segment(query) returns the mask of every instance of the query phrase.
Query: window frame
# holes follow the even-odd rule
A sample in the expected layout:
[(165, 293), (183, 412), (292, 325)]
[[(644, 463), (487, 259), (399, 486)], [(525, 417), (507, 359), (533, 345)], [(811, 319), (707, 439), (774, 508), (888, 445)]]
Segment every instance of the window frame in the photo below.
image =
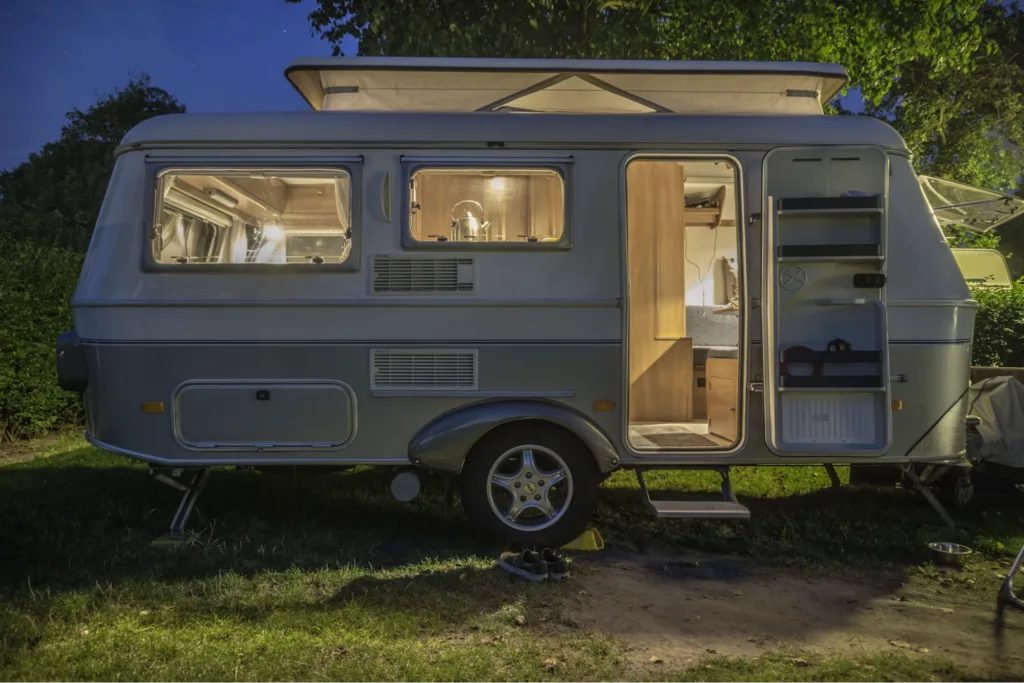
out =
[[(258, 160), (241, 158), (191, 158), (147, 160), (146, 171), (142, 250), (142, 272), (208, 274), (214, 273), (251, 274), (282, 273), (286, 274), (355, 272), (360, 271), (362, 234), (362, 171), (363, 157), (338, 158), (262, 158)], [(351, 186), (351, 202), (350, 213), (352, 246), (345, 263), (325, 263), (321, 264), (301, 263), (197, 263), (175, 264), (158, 262), (152, 254), (152, 238), (154, 227), (159, 222), (157, 195), (164, 177), (171, 174), (213, 175), (217, 173), (247, 172), (255, 170), (264, 171), (269, 173), (335, 177), (340, 170), (348, 174)]]
[[(572, 177), (573, 157), (503, 157), (499, 156), (473, 157), (414, 157), (402, 156), (401, 161), (403, 183), (400, 198), (402, 210), (401, 223), (401, 247), (405, 250), (452, 251), (473, 251), (477, 252), (500, 251), (558, 251), (571, 249), (573, 245), (573, 181)], [(424, 170), (447, 170), (459, 170), (482, 169), (486, 170), (531, 169), (556, 172), (562, 180), (563, 196), (563, 233), (557, 241), (543, 242), (453, 242), (421, 241), (412, 237), (410, 208), (412, 179), (415, 173)]]

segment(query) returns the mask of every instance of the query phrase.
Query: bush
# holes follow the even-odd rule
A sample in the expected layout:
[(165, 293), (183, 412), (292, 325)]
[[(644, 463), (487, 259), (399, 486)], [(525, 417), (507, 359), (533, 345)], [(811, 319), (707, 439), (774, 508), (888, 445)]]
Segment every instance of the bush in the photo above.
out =
[(1013, 283), (1010, 289), (980, 288), (972, 288), (972, 294), (979, 304), (975, 326), (972, 364), (978, 366), (1005, 367), (1024, 367), (1024, 277)]
[(81, 421), (82, 413), (79, 396), (60, 390), (56, 381), (55, 358), (55, 341), (61, 332), (72, 328), (72, 317), (69, 305), (82, 263), (82, 255), (64, 248), (40, 246), (10, 237), (0, 224), (0, 253), (4, 261), (0, 271), (0, 441), (40, 436), (56, 428)]

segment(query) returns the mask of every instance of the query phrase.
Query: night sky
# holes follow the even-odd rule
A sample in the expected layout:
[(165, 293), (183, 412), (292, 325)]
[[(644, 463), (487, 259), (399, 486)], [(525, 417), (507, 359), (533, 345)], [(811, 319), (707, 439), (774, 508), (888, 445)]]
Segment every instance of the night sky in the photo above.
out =
[[(149, 72), (153, 84), (175, 95), (192, 112), (306, 109), (306, 104), (283, 76), (286, 64), (297, 56), (330, 55), (330, 44), (312, 36), (307, 17), (314, 3), (286, 4), (281, 0), (0, 0), (0, 93), (0, 170), (16, 165), (47, 142), (57, 138), (66, 112), (75, 107), (85, 108), (128, 81), (130, 73)], [(345, 45), (345, 54), (354, 54), (355, 43)]]

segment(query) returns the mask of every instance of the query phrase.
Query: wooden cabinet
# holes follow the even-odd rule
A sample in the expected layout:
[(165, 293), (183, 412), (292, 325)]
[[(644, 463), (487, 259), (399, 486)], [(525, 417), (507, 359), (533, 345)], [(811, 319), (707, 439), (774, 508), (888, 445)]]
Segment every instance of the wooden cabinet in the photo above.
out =
[(738, 429), (737, 412), (739, 394), (738, 375), (738, 360), (731, 358), (708, 358), (706, 362), (708, 429), (710, 433), (732, 442), (736, 440)]
[(633, 161), (627, 167), (627, 220), (629, 295), (629, 421), (634, 422), (686, 422), (692, 419), (693, 356), (691, 339), (686, 337), (685, 227), (684, 174), (682, 165), (674, 161)]

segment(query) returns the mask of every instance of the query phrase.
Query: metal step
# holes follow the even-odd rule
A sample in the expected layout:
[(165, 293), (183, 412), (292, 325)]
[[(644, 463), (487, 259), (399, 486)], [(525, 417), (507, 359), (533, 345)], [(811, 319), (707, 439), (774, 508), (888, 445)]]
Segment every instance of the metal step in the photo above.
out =
[(708, 468), (718, 471), (722, 478), (722, 501), (700, 501), (652, 500), (643, 475), (644, 469), (636, 468), (636, 474), (643, 499), (648, 508), (659, 518), (699, 518), (722, 519), (750, 519), (750, 510), (737, 501), (732, 491), (728, 467), (723, 468)]
[(647, 499), (648, 506), (658, 518), (699, 518), (722, 519), (750, 519), (750, 510), (745, 506), (738, 503), (722, 501), (691, 501), (653, 500)]

